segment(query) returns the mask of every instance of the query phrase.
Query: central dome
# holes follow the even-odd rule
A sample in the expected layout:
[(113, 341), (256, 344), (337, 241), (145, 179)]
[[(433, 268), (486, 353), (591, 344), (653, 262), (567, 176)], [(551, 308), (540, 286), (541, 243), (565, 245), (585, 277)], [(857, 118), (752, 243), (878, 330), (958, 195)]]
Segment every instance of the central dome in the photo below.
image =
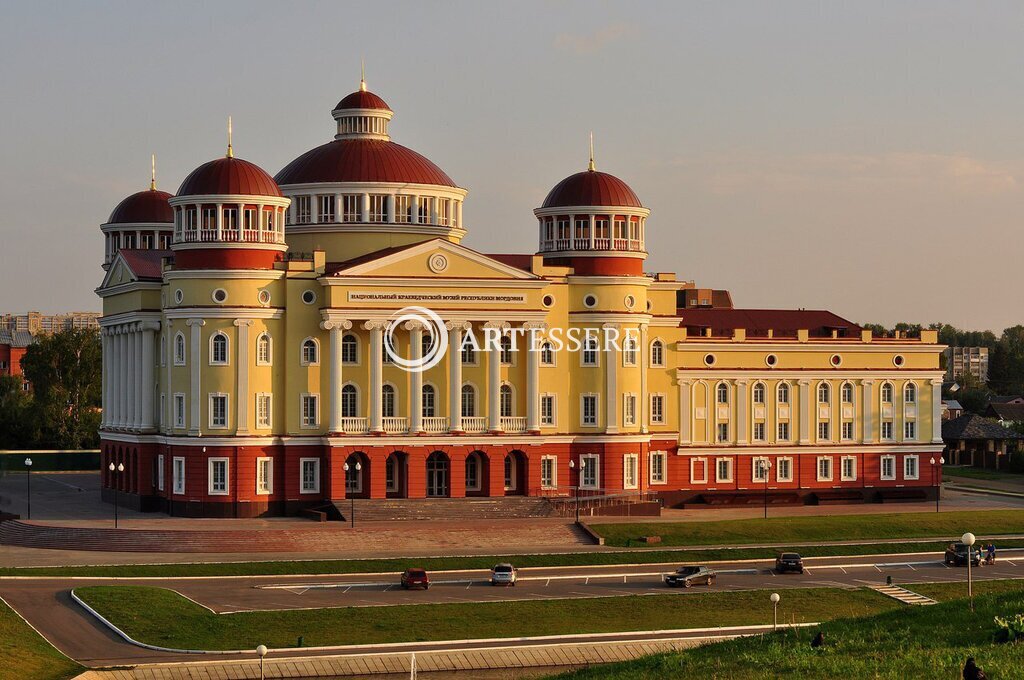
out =
[(628, 184), (613, 175), (591, 169), (571, 175), (560, 182), (550, 191), (542, 204), (541, 208), (592, 206), (623, 207), (643, 208), (640, 200)]
[(308, 151), (294, 160), (278, 173), (275, 178), (278, 185), (287, 185), (313, 183), (361, 182), (379, 182), (436, 185), (456, 187), (455, 182), (435, 164), (417, 152), (393, 142), (376, 139), (345, 138), (332, 141)]

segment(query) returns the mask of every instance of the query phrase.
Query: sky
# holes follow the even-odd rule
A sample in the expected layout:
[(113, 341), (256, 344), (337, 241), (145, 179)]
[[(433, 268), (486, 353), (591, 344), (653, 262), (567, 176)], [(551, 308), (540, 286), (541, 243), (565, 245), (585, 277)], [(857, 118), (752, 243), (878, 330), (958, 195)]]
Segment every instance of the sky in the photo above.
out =
[(148, 186), (150, 153), (157, 153), (159, 187), (172, 192), (192, 168), (224, 153), (226, 116), (233, 115), (235, 153), (274, 174), (299, 154), (333, 138), (332, 107), (358, 86), (360, 58), (365, 60), (368, 86), (395, 110), (391, 138), (424, 154), (470, 192), (464, 208), (468, 246), (484, 252), (534, 252), (538, 243), (533, 210), (559, 179), (586, 168), (589, 132), (594, 133), (597, 167), (627, 180), (652, 213), (647, 225), (648, 271), (673, 271), (703, 287), (728, 288), (738, 308), (826, 308), (856, 322), (941, 321), (972, 329), (1000, 329), (1023, 322), (1024, 209), (1024, 5), (998, 2), (412, 2), (168, 2), (0, 1), (0, 312), (100, 310), (102, 224), (122, 197)]

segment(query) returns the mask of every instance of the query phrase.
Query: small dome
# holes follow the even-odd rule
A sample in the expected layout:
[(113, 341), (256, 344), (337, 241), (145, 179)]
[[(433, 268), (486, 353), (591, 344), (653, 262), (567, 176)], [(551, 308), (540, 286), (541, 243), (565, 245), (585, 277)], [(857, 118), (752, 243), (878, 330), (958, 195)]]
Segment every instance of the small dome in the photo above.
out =
[(185, 179), (177, 192), (177, 196), (202, 195), (227, 195), (282, 196), (279, 187), (270, 176), (258, 166), (245, 160), (229, 156), (216, 159), (206, 163), (193, 170)]
[(153, 189), (149, 189), (132, 194), (120, 202), (111, 213), (108, 224), (151, 223), (174, 223), (173, 211), (167, 200), (173, 196), (166, 192)]
[(639, 198), (625, 182), (610, 174), (593, 170), (588, 170), (571, 175), (560, 182), (549, 192), (541, 208), (589, 206), (627, 207), (643, 208)]
[(375, 109), (391, 111), (391, 109), (383, 99), (374, 93), (361, 89), (344, 97), (337, 105), (334, 110), (361, 109)]
[(455, 182), (435, 164), (420, 154), (406, 147), (386, 140), (353, 138), (335, 140), (308, 151), (291, 162), (275, 176), (278, 185), (317, 183), (358, 182), (380, 182), (422, 184), (456, 187)]

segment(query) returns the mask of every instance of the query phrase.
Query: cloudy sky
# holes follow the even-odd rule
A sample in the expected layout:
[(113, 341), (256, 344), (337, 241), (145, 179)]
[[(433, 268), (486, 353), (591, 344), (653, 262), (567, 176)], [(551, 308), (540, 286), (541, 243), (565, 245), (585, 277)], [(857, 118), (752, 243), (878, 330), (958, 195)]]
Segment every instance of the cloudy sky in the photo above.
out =
[(465, 210), (470, 246), (486, 252), (532, 252), (537, 246), (532, 210), (559, 179), (586, 166), (588, 132), (594, 130), (598, 167), (626, 179), (653, 213), (648, 225), (649, 271), (675, 271), (702, 286), (731, 288), (737, 306), (827, 308), (858, 322), (935, 321), (995, 330), (1024, 321), (1022, 218), (1024, 214), (1024, 10), (1019, 3), (601, 2), (358, 2), (3, 2), (0, 6), (0, 253), (0, 311), (100, 309), (93, 290), (101, 278), (102, 241), (98, 228), (121, 198), (148, 185), (149, 153), (157, 152), (160, 187), (172, 192), (191, 168), (223, 153), (225, 117), (234, 116), (236, 153), (275, 174), (288, 161), (334, 135), (330, 109), (358, 84), (360, 57), (366, 59), (368, 84), (395, 109), (392, 138), (427, 155), (470, 191)]

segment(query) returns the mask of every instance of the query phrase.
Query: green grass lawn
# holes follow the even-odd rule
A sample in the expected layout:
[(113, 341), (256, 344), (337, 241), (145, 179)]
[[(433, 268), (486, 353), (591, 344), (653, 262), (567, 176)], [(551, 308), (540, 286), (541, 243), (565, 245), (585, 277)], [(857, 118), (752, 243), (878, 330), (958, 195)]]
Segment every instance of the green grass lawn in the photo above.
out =
[(804, 541), (865, 540), (958, 536), (967, 530), (981, 536), (1024, 533), (1024, 510), (1001, 510), (918, 513), (785, 517), (762, 519), (727, 520), (707, 522), (592, 524), (591, 528), (606, 538), (606, 545), (621, 546), (637, 545), (641, 537), (651, 535), (661, 536), (663, 545), (704, 545)]
[[(993, 643), (993, 617), (1024, 612), (1024, 590), (1018, 580), (1015, 587), (986, 582), (993, 593), (976, 597), (976, 612), (969, 611), (966, 600), (959, 599), (928, 607), (903, 607), (861, 618), (835, 620), (821, 627), (826, 643), (822, 650), (813, 650), (808, 643), (817, 629), (800, 629), (734, 640), (676, 653), (651, 656), (631, 662), (589, 668), (556, 676), (562, 680), (642, 680), (652, 679), (765, 680), (779, 678), (867, 678), (901, 680), (908, 678), (958, 678), (965, 659), (973, 655), (990, 679), (1021, 678), (1024, 673), (1024, 649), (1019, 645)], [(954, 584), (932, 584), (941, 588)]]
[(943, 467), (943, 475), (950, 477), (959, 477), (983, 480), (1001, 480), (1019, 482), (1024, 484), (1024, 475), (1006, 472), (970, 467)]
[(10, 608), (0, 600), (0, 680), (60, 680), (73, 677), (86, 670), (61, 654), (31, 628)]
[[(274, 647), (292, 647), (300, 635), (307, 646), (499, 637), (758, 624), (770, 623), (770, 608), (765, 591), (719, 592), (602, 598), (480, 603), (463, 603), (214, 614), (174, 592), (160, 588), (131, 586), (105, 586), (75, 589), (77, 594), (97, 611), (136, 640), (165, 647), (214, 650), (251, 649), (262, 643)], [(899, 607), (899, 603), (869, 590), (815, 589), (786, 589), (780, 607), (780, 619), (801, 622), (870, 614)]]

